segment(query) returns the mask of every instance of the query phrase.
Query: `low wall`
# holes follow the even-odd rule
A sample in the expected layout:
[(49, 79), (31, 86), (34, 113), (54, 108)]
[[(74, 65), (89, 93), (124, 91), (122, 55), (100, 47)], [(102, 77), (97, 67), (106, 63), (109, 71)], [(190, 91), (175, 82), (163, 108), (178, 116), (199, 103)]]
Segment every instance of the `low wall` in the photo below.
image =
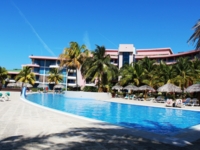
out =
[(100, 92), (102, 93), (98, 92), (100, 93), (96, 92), (89, 92), (75, 91), (66, 91), (65, 94), (66, 97), (79, 98), (87, 98), (99, 100), (107, 100), (111, 98), (111, 94), (110, 93), (106, 93)]
[(0, 91), (9, 91), (20, 92), (22, 90), (19, 88), (2, 88)]

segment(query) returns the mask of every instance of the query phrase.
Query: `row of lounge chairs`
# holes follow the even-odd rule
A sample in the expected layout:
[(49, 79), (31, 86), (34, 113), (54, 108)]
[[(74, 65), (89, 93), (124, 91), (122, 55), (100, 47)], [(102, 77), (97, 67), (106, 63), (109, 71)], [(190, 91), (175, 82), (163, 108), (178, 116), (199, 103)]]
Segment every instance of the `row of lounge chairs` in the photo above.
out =
[(196, 98), (190, 99), (192, 98), (188, 98), (184, 101), (181, 100), (183, 99), (176, 99), (175, 102), (171, 99), (166, 99), (162, 96), (158, 96), (157, 98), (151, 97), (146, 98), (146, 99), (142, 97), (134, 95), (127, 95), (123, 98), (131, 100), (143, 101), (145, 100), (147, 101), (151, 101), (155, 103), (165, 103), (165, 106), (170, 107), (177, 107), (192, 106), (199, 106), (199, 100)]
[(176, 99), (175, 103), (172, 99), (167, 99), (165, 106), (168, 107), (179, 107), (179, 108), (187, 106), (199, 106), (199, 102), (198, 99), (194, 98), (193, 99), (189, 98), (187, 98), (183, 103), (182, 99)]

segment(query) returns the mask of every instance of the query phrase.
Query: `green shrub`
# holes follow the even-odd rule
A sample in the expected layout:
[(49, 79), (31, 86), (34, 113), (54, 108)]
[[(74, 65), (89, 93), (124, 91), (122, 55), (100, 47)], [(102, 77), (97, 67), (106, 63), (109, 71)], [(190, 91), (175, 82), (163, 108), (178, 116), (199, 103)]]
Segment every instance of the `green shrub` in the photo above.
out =
[(97, 92), (98, 91), (97, 87), (89, 86), (85, 86), (83, 89), (83, 91), (88, 92)]

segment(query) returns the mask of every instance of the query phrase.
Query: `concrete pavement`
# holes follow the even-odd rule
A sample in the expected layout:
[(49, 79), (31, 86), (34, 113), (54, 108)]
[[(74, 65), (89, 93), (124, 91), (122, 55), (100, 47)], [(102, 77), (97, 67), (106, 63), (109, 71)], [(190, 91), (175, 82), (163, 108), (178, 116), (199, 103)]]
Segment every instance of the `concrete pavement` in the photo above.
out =
[[(188, 143), (188, 145), (184, 147), (177, 147), (175, 142), (180, 142), (174, 137), (164, 137), (153, 134), (126, 128), (116, 126), (101, 122), (91, 121), (91, 120), (66, 114), (54, 112), (31, 104), (21, 100), (19, 92), (11, 92), (10, 101), (0, 102), (0, 150), (9, 150), (13, 149), (28, 150), (41, 150), (45, 149), (60, 150), (76, 150), (74, 149), (81, 150), (121, 150), (125, 149), (129, 150), (138, 149), (165, 149), (163, 150), (172, 149), (199, 149), (200, 139), (195, 142), (190, 142), (191, 138), (196, 138), (196, 136), (185, 140), (183, 145)], [(140, 103), (121, 99), (112, 99), (110, 100), (125, 103)], [(191, 132), (190, 130), (191, 136), (196, 135), (200, 132), (198, 130), (194, 130)], [(179, 135), (180, 140), (183, 136)], [(195, 109), (199, 109), (199, 107), (195, 107)], [(185, 109), (191, 109), (190, 107)], [(147, 102), (145, 105), (149, 104)], [(163, 144), (168, 143), (170, 144)]]

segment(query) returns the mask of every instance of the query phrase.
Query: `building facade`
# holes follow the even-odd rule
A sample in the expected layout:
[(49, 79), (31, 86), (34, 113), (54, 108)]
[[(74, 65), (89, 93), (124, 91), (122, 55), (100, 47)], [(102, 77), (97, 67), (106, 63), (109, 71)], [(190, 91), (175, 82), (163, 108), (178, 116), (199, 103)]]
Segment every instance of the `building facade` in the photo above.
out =
[[(196, 57), (200, 58), (199, 57), (200, 50), (194, 50), (186, 52), (179, 53), (174, 55), (171, 49), (172, 48), (164, 48), (142, 49), (136, 49), (133, 44), (120, 44), (118, 49), (106, 49), (106, 54), (110, 55), (111, 59), (111, 63), (118, 67), (119, 69), (125, 64), (129, 64), (133, 62), (136, 62), (140, 60), (145, 57), (147, 57), (151, 59), (156, 61), (158, 64), (161, 60), (169, 64), (176, 63), (176, 60), (181, 57), (187, 57), (191, 60), (195, 58)], [(48, 85), (51, 90), (54, 83), (49, 83), (47, 80), (47, 76), (49, 75), (49, 71), (53, 68), (58, 68), (60, 63), (59, 58), (57, 57), (34, 56), (32, 56), (34, 55), (28, 57), (32, 60), (30, 64), (22, 65), (25, 66), (29, 66), (32, 68), (32, 72), (34, 73), (36, 77), (36, 81), (34, 86), (36, 87), (40, 84)], [(95, 86), (95, 84), (93, 83), (88, 82), (84, 79), (83, 79), (80, 71), (75, 69), (71, 69), (63, 68), (60, 71), (63, 77), (63, 82), (59, 84), (61, 84), (73, 87), (75, 87), (77, 82), (79, 87), (90, 86)], [(9, 73), (14, 77), (13, 75), (16, 75), (16, 73), (10, 72)], [(77, 75), (77, 80), (76, 77), (76, 73)]]

